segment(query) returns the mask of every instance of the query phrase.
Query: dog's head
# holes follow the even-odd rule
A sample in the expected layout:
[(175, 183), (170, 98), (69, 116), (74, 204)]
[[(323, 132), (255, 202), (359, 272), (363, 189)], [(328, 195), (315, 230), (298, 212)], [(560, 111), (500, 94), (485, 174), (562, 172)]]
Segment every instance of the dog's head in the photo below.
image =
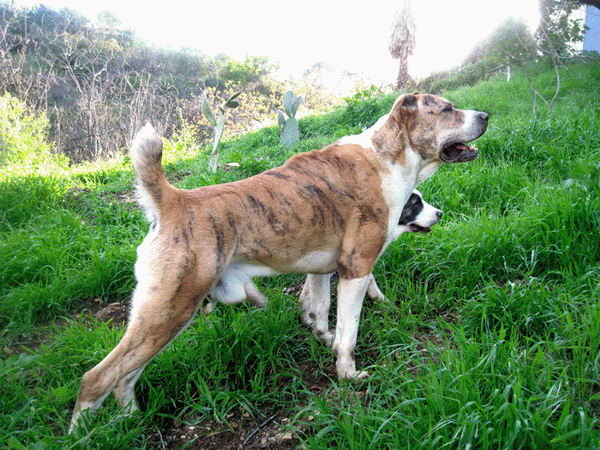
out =
[(438, 209), (423, 200), (422, 196), (418, 190), (413, 191), (405, 205), (401, 214), (398, 225), (402, 232), (415, 232), (426, 233), (430, 232), (432, 226), (438, 223), (443, 213)]
[(478, 157), (478, 149), (467, 144), (484, 134), (487, 128), (489, 115), (483, 112), (457, 109), (450, 101), (434, 95), (414, 93), (402, 95), (396, 100), (384, 125), (373, 137), (373, 141), (376, 146), (394, 160), (399, 160), (405, 148), (410, 147), (420, 155), (426, 163), (439, 162), (455, 163), (470, 161)]

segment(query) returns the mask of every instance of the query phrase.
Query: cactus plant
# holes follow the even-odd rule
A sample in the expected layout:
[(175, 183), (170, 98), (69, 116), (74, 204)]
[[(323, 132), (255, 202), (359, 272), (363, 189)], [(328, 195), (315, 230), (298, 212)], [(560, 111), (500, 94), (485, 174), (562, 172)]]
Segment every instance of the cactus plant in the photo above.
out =
[(281, 128), (281, 141), (285, 149), (291, 148), (298, 144), (300, 136), (299, 131), (298, 121), (295, 117), (302, 100), (301, 96), (297, 96), (291, 91), (287, 91), (283, 98), (283, 104), (285, 113), (289, 117), (286, 119), (283, 111), (277, 110), (278, 123)]
[(219, 143), (222, 137), (225, 124), (226, 108), (235, 109), (241, 104), (236, 99), (242, 92), (237, 92), (221, 104), (218, 107), (219, 113), (216, 119), (205, 96), (202, 100), (202, 111), (207, 120), (215, 127), (215, 135), (209, 161), (209, 167), (212, 172), (216, 172), (217, 167)]

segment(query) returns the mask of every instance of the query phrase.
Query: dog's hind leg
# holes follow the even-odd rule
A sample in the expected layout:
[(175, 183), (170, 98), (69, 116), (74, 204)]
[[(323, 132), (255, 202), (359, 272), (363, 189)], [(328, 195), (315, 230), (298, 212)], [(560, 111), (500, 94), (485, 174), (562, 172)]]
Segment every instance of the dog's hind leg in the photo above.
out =
[(370, 277), (369, 285), (367, 291), (368, 294), (371, 299), (376, 300), (386, 301), (387, 300), (377, 284), (373, 274), (371, 274)]
[(134, 389), (137, 381), (147, 364), (144, 365), (125, 376), (119, 381), (113, 391), (117, 402), (122, 409), (127, 413), (132, 413), (140, 409), (139, 408), (135, 395)]
[[(157, 280), (140, 282), (134, 294), (132, 311), (127, 329), (124, 336), (114, 349), (96, 366), (90, 370), (83, 376), (69, 431), (73, 431), (79, 423), (82, 412), (88, 410), (92, 412), (99, 407), (104, 399), (111, 391), (115, 391), (117, 402), (130, 412), (137, 409), (134, 392), (134, 387), (146, 364), (191, 323), (201, 299), (210, 290), (210, 283), (199, 284), (196, 274), (181, 262), (160, 271), (165, 274)], [(178, 269), (173, 271), (175, 265)]]
[(259, 308), (265, 308), (268, 302), (268, 298), (263, 294), (259, 290), (252, 280), (249, 280), (244, 283), (244, 289), (247, 299), (251, 301), (253, 305)]
[(310, 317), (311, 313), (310, 287), (308, 276), (305, 281), (299, 298), (301, 305), (302, 313), (301, 311), (300, 319), (301, 323), (308, 327), (312, 327), (313, 323), (313, 319)]
[(329, 329), (328, 321), (330, 305), (330, 274), (320, 275), (322, 274), (309, 274), (306, 281), (309, 285), (309, 316), (312, 321), (312, 331), (315, 336), (324, 342), (327, 346), (331, 346), (333, 341), (333, 335)]

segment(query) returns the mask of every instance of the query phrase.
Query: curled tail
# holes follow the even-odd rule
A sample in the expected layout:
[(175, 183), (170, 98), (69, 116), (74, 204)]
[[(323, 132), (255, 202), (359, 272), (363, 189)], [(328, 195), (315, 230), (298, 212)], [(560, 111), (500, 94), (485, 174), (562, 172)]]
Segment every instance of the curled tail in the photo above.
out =
[(130, 153), (136, 173), (136, 184), (138, 201), (144, 209), (147, 217), (152, 222), (158, 221), (159, 216), (159, 207), (166, 191), (170, 186), (164, 174), (161, 162), (162, 156), (162, 140), (150, 123), (146, 123), (136, 135), (131, 146)]

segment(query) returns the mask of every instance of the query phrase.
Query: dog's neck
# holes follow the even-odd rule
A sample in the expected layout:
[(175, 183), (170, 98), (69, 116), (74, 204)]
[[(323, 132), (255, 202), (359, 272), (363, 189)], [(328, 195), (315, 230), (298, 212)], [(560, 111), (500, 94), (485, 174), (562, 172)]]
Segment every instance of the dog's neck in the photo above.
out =
[(399, 130), (390, 118), (390, 114), (385, 114), (373, 125), (357, 135), (347, 136), (339, 140), (337, 144), (356, 144), (373, 151), (382, 166), (391, 174), (395, 174), (394, 178), (399, 177), (398, 181), (412, 186), (409, 192), (413, 190), (415, 186), (432, 176), (437, 171), (440, 161), (428, 161), (423, 159), (420, 154), (411, 148), (403, 130)]
[(438, 168), (439, 162), (426, 160), (416, 151), (411, 148), (403, 130), (399, 130), (387, 114), (379, 119), (374, 125), (357, 135), (345, 137), (338, 141), (338, 145), (351, 144), (359, 145), (367, 150), (380, 167), (381, 187), (385, 201), (389, 209), (388, 220), (387, 238), (382, 251), (397, 237), (397, 224), (403, 208), (411, 193), (419, 183), (430, 177)]

